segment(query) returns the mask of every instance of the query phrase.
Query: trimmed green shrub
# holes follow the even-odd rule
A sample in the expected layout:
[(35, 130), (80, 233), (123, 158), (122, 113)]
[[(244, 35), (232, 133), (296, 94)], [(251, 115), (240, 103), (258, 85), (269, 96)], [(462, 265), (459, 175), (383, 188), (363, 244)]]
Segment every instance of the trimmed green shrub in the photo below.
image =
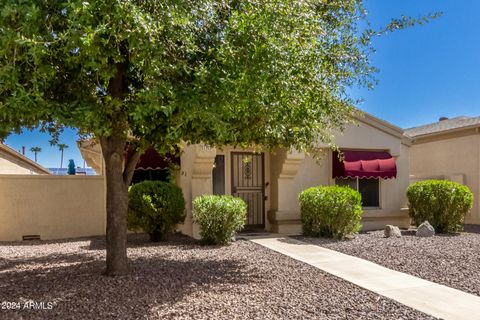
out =
[(409, 215), (417, 226), (427, 220), (435, 229), (437, 233), (442, 233), (455, 232), (463, 229), (463, 223), (465, 216), (470, 210), (473, 204), (473, 193), (465, 186), (455, 182), (444, 180), (427, 180), (414, 183), (407, 188), (407, 196), (409, 203)]
[(225, 244), (229, 243), (237, 232), (243, 229), (246, 221), (247, 205), (242, 199), (227, 195), (204, 195), (194, 199), (193, 204), (193, 220), (201, 227), (200, 234), (202, 241), (206, 244)]
[(128, 226), (130, 230), (140, 229), (149, 234), (151, 241), (159, 241), (163, 239), (166, 234), (173, 232), (176, 225), (183, 222), (185, 218), (185, 203), (181, 189), (175, 185), (170, 183), (159, 181), (145, 181), (135, 184), (129, 188), (129, 194), (128, 221)]
[(319, 237), (317, 236), (343, 239), (347, 235), (360, 231), (361, 227), (361, 219), (362, 211), (361, 194), (355, 190), (344, 186), (319, 186), (307, 189), (300, 193), (299, 198), (301, 217), (303, 228), (304, 235)]

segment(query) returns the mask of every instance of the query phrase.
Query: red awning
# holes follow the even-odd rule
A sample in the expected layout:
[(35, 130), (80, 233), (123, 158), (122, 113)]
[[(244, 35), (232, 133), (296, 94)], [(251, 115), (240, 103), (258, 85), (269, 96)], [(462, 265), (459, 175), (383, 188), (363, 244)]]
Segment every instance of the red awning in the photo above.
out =
[(347, 178), (351, 177), (366, 178), (382, 178), (387, 179), (392, 178), (396, 178), (397, 172), (395, 160), (388, 152), (362, 151), (342, 151), (344, 156), (344, 160), (342, 163), (338, 158), (338, 152), (333, 152), (333, 172), (332, 174), (333, 178)]
[[(136, 166), (135, 170), (164, 170), (168, 168), (170, 164), (179, 164), (179, 158), (172, 155), (162, 156), (153, 148), (148, 148), (141, 156)], [(126, 160), (133, 153), (130, 149), (126, 156)]]

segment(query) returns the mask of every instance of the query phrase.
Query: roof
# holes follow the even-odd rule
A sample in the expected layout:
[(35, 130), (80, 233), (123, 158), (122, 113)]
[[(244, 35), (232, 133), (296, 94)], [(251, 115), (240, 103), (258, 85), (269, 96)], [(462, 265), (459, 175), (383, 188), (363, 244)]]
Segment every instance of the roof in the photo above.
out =
[(459, 116), (454, 118), (443, 120), (433, 123), (411, 128), (405, 130), (405, 134), (413, 138), (421, 136), (424, 136), (438, 133), (442, 133), (453, 130), (472, 128), (480, 126), (480, 116), (476, 117)]
[(6, 145), (2, 143), (0, 143), (0, 150), (3, 151), (8, 154), (33, 167), (39, 171), (45, 174), (51, 174), (50, 171), (37, 163)]
[(372, 126), (375, 128), (390, 134), (399, 138), (403, 138), (404, 131), (403, 129), (375, 116), (364, 111), (358, 110), (361, 113), (355, 117), (358, 120), (364, 123)]
[(389, 122), (379, 118), (361, 110), (357, 109), (360, 113), (355, 118), (359, 121), (371, 126), (375, 128), (401, 140), (401, 143), (407, 146), (410, 146), (412, 142), (410, 137), (406, 135), (403, 129)]

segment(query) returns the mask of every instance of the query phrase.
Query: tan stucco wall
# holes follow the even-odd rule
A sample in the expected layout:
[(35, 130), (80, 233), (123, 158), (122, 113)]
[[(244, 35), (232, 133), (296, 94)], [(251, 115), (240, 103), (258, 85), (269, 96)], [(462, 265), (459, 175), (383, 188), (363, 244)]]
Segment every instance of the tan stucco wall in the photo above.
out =
[[(347, 127), (343, 134), (337, 134), (335, 141), (338, 146), (343, 149), (370, 150), (387, 150), (396, 158), (397, 170), (397, 179), (380, 179), (380, 207), (373, 209), (365, 209), (362, 220), (363, 230), (381, 229), (387, 224), (393, 224), (402, 227), (407, 227), (411, 224), (408, 215), (406, 196), (406, 190), (409, 184), (409, 146), (403, 143), (402, 135), (398, 133), (391, 134), (386, 130), (380, 130), (360, 121), (357, 125), (351, 125)], [(301, 228), (298, 201), (298, 194), (307, 187), (322, 185), (334, 185), (335, 181), (332, 177), (332, 155), (330, 150), (318, 162), (308, 156), (297, 164), (298, 170), (292, 179), (278, 179), (284, 166), (286, 158), (286, 152), (277, 151), (271, 158), (272, 192), (271, 212), (269, 212), (269, 219), (278, 221), (273, 231), (286, 232), (300, 232)]]
[(431, 140), (427, 142), (417, 141), (411, 146), (410, 165), (411, 182), (433, 178), (448, 179), (464, 183), (474, 193), (474, 205), (470, 213), (466, 218), (466, 223), (480, 224), (480, 213), (478, 201), (479, 197), (480, 169), (480, 134), (473, 134), (466, 136), (459, 136), (445, 137), (439, 140)]
[[(193, 236), (192, 208), (192, 186), (191, 182), (192, 180), (193, 166), (195, 158), (195, 149), (193, 145), (190, 145), (185, 147), (181, 155), (181, 168), (176, 177), (176, 182), (178, 186), (182, 189), (186, 205), (186, 211), (187, 215), (184, 223), (179, 226), (180, 231), (185, 234)], [(211, 191), (205, 190), (205, 193), (211, 193)]]
[(9, 154), (2, 150), (0, 150), (0, 174), (44, 174), (46, 173), (39, 170), (26, 162), (19, 159)]
[[(342, 135), (338, 135), (335, 141), (340, 148), (347, 149), (386, 150), (396, 159), (397, 171), (397, 179), (380, 179), (380, 208), (376, 209), (365, 209), (362, 222), (364, 230), (382, 229), (387, 223), (397, 225), (401, 227), (408, 227), (410, 223), (408, 215), (406, 195), (406, 190), (409, 184), (409, 159), (410, 147), (404, 143), (402, 135), (398, 133), (392, 134), (387, 130), (382, 130), (360, 121), (357, 125), (352, 125), (348, 126)], [(332, 185), (335, 182), (331, 180)]]
[(34, 176), (16, 175), (0, 175), (0, 241), (11, 241), (22, 240), (23, 235), (40, 235), (42, 240), (98, 235), (104, 235), (106, 224), (104, 182), (103, 176), (60, 176), (38, 175)]
[[(336, 181), (332, 177), (332, 154), (329, 149), (325, 149), (325, 154), (320, 160), (316, 160), (298, 151), (274, 150), (270, 152), (265, 152), (265, 181), (268, 185), (265, 190), (266, 199), (265, 204), (265, 230), (284, 233), (296, 233), (301, 232), (300, 212), (298, 201), (298, 196), (301, 191), (312, 186), (325, 185), (334, 185)], [(373, 119), (365, 122), (359, 121), (357, 125), (349, 125), (343, 134), (337, 134), (336, 143), (340, 148), (362, 150), (380, 150), (390, 152), (396, 159), (398, 175), (396, 179), (386, 180), (380, 180), (380, 207), (375, 209), (365, 209), (362, 222), (365, 230), (379, 229), (388, 224), (394, 224), (403, 227), (409, 227), (410, 221), (406, 207), (406, 189), (409, 183), (409, 147), (401, 131), (396, 128), (380, 124), (372, 125)], [(186, 146), (181, 157), (181, 170), (177, 177), (177, 182), (183, 190), (187, 205), (187, 219), (180, 229), (187, 234), (198, 237), (198, 228), (191, 221), (191, 203), (196, 196), (212, 193), (212, 171), (215, 154), (225, 154), (225, 162), (226, 194), (231, 194), (231, 151), (250, 151), (227, 147), (205, 150), (199, 145)]]
[(336, 134), (334, 142), (341, 148), (350, 149), (380, 150), (387, 150), (394, 156), (399, 156), (401, 152), (401, 136), (396, 136), (380, 130), (360, 121), (356, 124), (347, 125), (343, 133)]

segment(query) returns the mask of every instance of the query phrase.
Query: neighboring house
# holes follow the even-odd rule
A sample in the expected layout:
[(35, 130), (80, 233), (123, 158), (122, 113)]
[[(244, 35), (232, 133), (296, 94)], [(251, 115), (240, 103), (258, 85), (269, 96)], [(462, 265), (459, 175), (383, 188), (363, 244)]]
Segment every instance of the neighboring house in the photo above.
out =
[(50, 172), (45, 168), (36, 163), (20, 153), (0, 142), (0, 175), (5, 174), (25, 175), (32, 174), (38, 175), (39, 174), (50, 174)]
[[(251, 149), (242, 149), (230, 147), (214, 148), (203, 145), (186, 145), (180, 158), (180, 169), (176, 178), (177, 184), (182, 188), (187, 204), (187, 219), (180, 229), (186, 234), (198, 237), (198, 228), (192, 221), (192, 200), (197, 196), (205, 194), (230, 194), (240, 197), (248, 203), (247, 227), (253, 229), (262, 229), (283, 233), (300, 232), (301, 228), (298, 195), (301, 191), (311, 186), (340, 184), (350, 186), (362, 192), (364, 204), (363, 224), (364, 230), (383, 228), (385, 224), (393, 224), (405, 227), (410, 226), (405, 193), (409, 183), (409, 150), (410, 140), (404, 136), (403, 130), (366, 113), (364, 117), (358, 119), (358, 125), (349, 125), (344, 133), (337, 136), (336, 142), (345, 155), (345, 162), (339, 163), (336, 155), (324, 144), (325, 155), (317, 161), (301, 152), (281, 150), (268, 151), (256, 153)], [(79, 146), (85, 161), (99, 173), (103, 172), (100, 147), (90, 142), (80, 142)]]
[(412, 139), (412, 144), (410, 152), (410, 173), (412, 182), (422, 180), (435, 178), (440, 179), (447, 179), (464, 184), (470, 188), (474, 195), (474, 206), (471, 211), (467, 216), (465, 222), (469, 224), (480, 224), (480, 210), (478, 201), (480, 193), (480, 117), (472, 117), (460, 116), (455, 118), (449, 119), (445, 117), (440, 118), (438, 122), (408, 129), (404, 132)]

